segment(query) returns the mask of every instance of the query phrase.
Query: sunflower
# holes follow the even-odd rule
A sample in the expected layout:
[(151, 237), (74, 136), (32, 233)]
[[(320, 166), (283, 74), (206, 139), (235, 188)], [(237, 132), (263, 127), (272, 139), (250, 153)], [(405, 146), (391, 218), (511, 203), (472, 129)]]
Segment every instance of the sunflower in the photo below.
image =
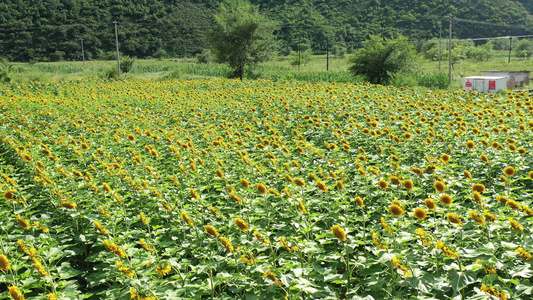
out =
[(442, 195), (441, 195), (440, 199), (443, 204), (447, 205), (451, 205), (452, 201), (452, 200), (451, 196), (447, 195), (448, 194), (444, 194)]
[(74, 203), (73, 203), (66, 201), (62, 201), (60, 202), (60, 206), (61, 206), (68, 209), (76, 209), (77, 207), (78, 206)]
[(405, 180), (403, 184), (406, 189), (408, 190), (412, 190), (414, 187), (414, 185), (412, 181), (410, 180)]
[(482, 193), (486, 192), (486, 189), (484, 185), (479, 183), (477, 183), (472, 185), (472, 191), (475, 192)]
[(509, 183), (507, 178), (503, 175), (500, 175), (499, 179), (506, 185)]
[(223, 171), (219, 169), (216, 169), (215, 171), (217, 176), (220, 178), (224, 178), (225, 177)]
[(389, 179), (391, 182), (391, 183), (395, 184), (399, 184), (401, 183), (400, 179), (396, 176), (392, 175), (394, 176), (390, 176)]
[(474, 200), (478, 203), (481, 203), (482, 201), (482, 197), (480, 193), (476, 191), (473, 191), (473, 196)]
[(459, 216), (456, 215), (451, 213), (448, 213), (447, 216), (448, 221), (459, 226), (462, 225), (462, 222)]
[(513, 167), (509, 166), (510, 167), (506, 167), (504, 170), (504, 174), (508, 176), (513, 176), (515, 173), (515, 169)]
[(517, 202), (513, 200), (510, 200), (505, 203), (505, 205), (506, 205), (512, 209), (515, 210), (520, 210), (522, 209), (521, 205), (517, 203)]
[(482, 216), (480, 216), (475, 212), (477, 211), (471, 210), (470, 213), (471, 218), (477, 223), (482, 226), (486, 225), (485, 224), (485, 221)]
[(301, 187), (305, 186), (305, 181), (301, 178), (297, 178), (293, 179), (293, 182), (297, 185)]
[[(17, 191), (13, 190), (8, 190), (4, 192), (4, 198), (7, 200), (14, 200), (14, 193)], [(533, 175), (533, 172), (532, 173)]]
[(342, 181), (337, 181), (337, 182), (336, 184), (338, 189), (342, 191), (343, 189), (344, 191), (344, 185)]
[(470, 140), (466, 143), (466, 147), (469, 149), (473, 149), (475, 146), (475, 142), (474, 142), (471, 140)]
[(244, 231), (248, 231), (249, 227), (249, 226), (243, 219), (239, 218), (235, 218), (234, 220), (236, 225), (241, 229)]
[(29, 222), (19, 215), (17, 215), (16, 220), (21, 227), (27, 230), (31, 229), (30, 228), (30, 226)]
[(389, 209), (391, 213), (395, 216), (401, 216), (403, 213), (403, 209), (399, 206), (395, 204), (391, 205)]
[(446, 191), (446, 187), (444, 182), (442, 181), (435, 181), (434, 185), (434, 189), (435, 188), (437, 192), (442, 193)]
[(519, 231), (523, 231), (524, 229), (524, 227), (520, 225), (517, 221), (511, 218), (512, 219), (509, 219), (511, 227), (512, 227), (512, 229)]
[(472, 177), (471, 173), (467, 170), (464, 170), (463, 173), (466, 178), (471, 179)]
[(318, 189), (319, 189), (323, 192), (327, 192), (328, 190), (324, 182), (320, 181), (317, 181), (317, 185)]
[(346, 234), (342, 227), (338, 226), (340, 225), (336, 225), (331, 228), (334, 234), (340, 241), (345, 242), (346, 240)]
[(489, 160), (487, 156), (483, 154), (480, 156), (480, 158), (483, 162), (488, 163)]
[(441, 161), (445, 164), (446, 164), (450, 161), (451, 157), (447, 154), (442, 154), (441, 157)]
[(259, 193), (265, 195), (267, 193), (267, 189), (265, 185), (261, 183), (257, 185), (257, 189)]
[(240, 182), (243, 187), (248, 188), (249, 188), (249, 184), (250, 185), (248, 181), (245, 179), (241, 179), (241, 180)]
[(497, 195), (496, 200), (499, 202), (505, 205), (509, 200), (507, 197), (503, 196), (498, 196)]
[(10, 286), (9, 289), (9, 293), (11, 297), (15, 300), (24, 300), (25, 298), (20, 290), (15, 286)]
[(380, 179), (379, 184), (380, 189), (383, 189), (384, 190), (388, 188), (388, 184), (385, 180), (381, 180)]
[(10, 265), (9, 261), (6, 256), (2, 254), (1, 256), (0, 254), (0, 270), (7, 271), (11, 270), (10, 269)]
[(364, 204), (364, 202), (362, 198), (358, 196), (355, 198), (356, 204), (360, 207), (362, 207)]
[(426, 210), (422, 208), (416, 208), (414, 211), (414, 215), (417, 219), (422, 220), (424, 220), (426, 218), (427, 214), (426, 215)]
[(426, 198), (424, 201), (424, 203), (430, 211), (431, 210), (435, 210), (436, 208), (436, 203), (432, 200), (434, 199)]
[(533, 180), (533, 171), (530, 171), (529, 174), (529, 178)]
[(222, 237), (219, 237), (220, 240), (223, 245), (228, 251), (233, 252), (234, 248), (231, 243), (227, 238), (220, 236)]
[(219, 235), (218, 231), (214, 227), (210, 225), (206, 225), (204, 228), (208, 233), (214, 237), (217, 237)]

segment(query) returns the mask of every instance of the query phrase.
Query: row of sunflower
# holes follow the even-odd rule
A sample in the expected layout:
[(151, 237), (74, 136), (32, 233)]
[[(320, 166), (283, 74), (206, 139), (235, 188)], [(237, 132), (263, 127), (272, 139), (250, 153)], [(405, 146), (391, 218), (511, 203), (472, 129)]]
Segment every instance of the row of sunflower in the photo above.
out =
[(190, 298), (281, 297), (345, 298), (362, 297), (444, 297), (487, 295), (527, 299), (530, 290), (527, 276), (531, 269), (531, 192), (533, 188), (532, 152), (533, 105), (527, 95), (490, 96), (463, 92), (423, 92), (369, 85), (311, 84), (263, 81), (201, 80), (188, 82), (155, 82), (143, 81), (44, 83), (3, 87), (0, 93), (2, 153), (3, 201), (0, 270), (12, 298), (37, 297), (80, 299), (88, 297), (154, 299)]

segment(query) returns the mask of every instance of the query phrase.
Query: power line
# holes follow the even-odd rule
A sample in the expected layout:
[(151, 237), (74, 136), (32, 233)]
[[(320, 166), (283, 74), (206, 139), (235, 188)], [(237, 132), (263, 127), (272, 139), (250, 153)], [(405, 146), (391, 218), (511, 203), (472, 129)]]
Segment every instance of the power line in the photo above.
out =
[(481, 21), (471, 20), (454, 17), (455, 22), (456, 21), (475, 24), (503, 27), (520, 29), (533, 30), (533, 26), (525, 26), (508, 24), (494, 23), (493, 22)]

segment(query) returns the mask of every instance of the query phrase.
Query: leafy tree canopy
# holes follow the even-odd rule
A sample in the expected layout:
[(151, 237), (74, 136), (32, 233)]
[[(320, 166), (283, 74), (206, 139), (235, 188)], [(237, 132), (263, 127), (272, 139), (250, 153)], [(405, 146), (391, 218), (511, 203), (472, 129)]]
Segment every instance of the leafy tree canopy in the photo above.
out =
[(399, 73), (407, 73), (412, 72), (415, 64), (416, 52), (413, 45), (407, 42), (407, 38), (402, 36), (392, 39), (386, 39), (379, 36), (371, 36), (370, 39), (364, 42), (364, 47), (355, 52), (349, 59), (353, 65), (348, 69), (356, 75), (364, 75), (371, 83), (380, 84), (388, 83), (392, 76)]
[[(207, 33), (214, 25), (214, 16), (218, 13), (220, 1), (208, 0), (30, 0), (0, 1), (0, 57), (5, 57), (11, 61), (81, 60), (81, 38), (84, 42), (87, 59), (104, 59), (115, 48), (113, 21), (119, 22), (119, 36), (120, 48), (124, 55), (140, 58), (151, 57), (164, 53), (172, 57), (192, 57), (207, 48)], [(309, 44), (314, 54), (326, 53), (326, 41), (330, 47), (337, 46), (349, 52), (362, 46), (361, 42), (376, 34), (391, 37), (401, 34), (412, 40), (420, 39), (428, 40), (439, 36), (439, 25), (443, 25), (443, 34), (447, 33), (447, 12), (463, 19), (521, 26), (513, 27), (494, 26), (481, 23), (457, 23), (453, 31), (454, 38), (467, 38), (533, 34), (532, 30), (523, 27), (533, 26), (533, 2), (529, 0), (451, 0), (447, 1), (427, 0), (389, 0), (385, 1), (371, 0), (338, 0), (334, 1), (312, 0), (250, 0), (253, 5), (258, 5), (260, 12), (279, 24), (275, 34), (280, 42), (280, 53), (289, 53), (296, 50), (298, 44)]]
[(273, 33), (274, 27), (274, 23), (259, 12), (258, 7), (245, 0), (227, 0), (221, 3), (219, 12), (215, 17), (215, 25), (209, 36), (209, 43), (213, 52), (219, 61), (228, 63), (234, 70), (234, 77), (243, 78), (245, 66), (253, 66), (270, 58), (275, 49), (275, 41)]

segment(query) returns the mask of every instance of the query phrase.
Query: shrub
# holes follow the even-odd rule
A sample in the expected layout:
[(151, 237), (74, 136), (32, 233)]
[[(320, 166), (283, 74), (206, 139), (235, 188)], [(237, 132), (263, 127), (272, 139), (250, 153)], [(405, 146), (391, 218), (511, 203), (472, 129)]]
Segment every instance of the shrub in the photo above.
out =
[(9, 83), (12, 79), (12, 74), (11, 72), (12, 66), (8, 61), (7, 59), (1, 59), (0, 62), (0, 83)]
[(99, 76), (103, 79), (117, 79), (118, 77), (118, 71), (116, 67), (112, 67), (107, 69)]
[(123, 74), (130, 72), (133, 66), (135, 60), (136, 59), (128, 56), (125, 56), (121, 58), (120, 65), (120, 69)]
[(202, 64), (212, 63), (214, 61), (213, 56), (210, 50), (209, 49), (205, 49), (202, 51), (203, 52), (196, 55), (197, 61), (197, 63)]
[(412, 72), (415, 66), (416, 53), (413, 46), (407, 42), (407, 38), (401, 36), (395, 39), (384, 39), (379, 36), (371, 36), (370, 39), (364, 42), (364, 47), (353, 54), (349, 60), (352, 65), (349, 70), (356, 75), (364, 75), (371, 83), (380, 84), (389, 83), (393, 75), (397, 73), (407, 74)]
[(531, 40), (525, 39), (521, 39), (517, 44), (514, 50), (515, 51), (515, 55), (520, 58), (529, 59), (532, 55), (533, 57), (533, 43)]
[(449, 80), (448, 76), (444, 73), (438, 73), (436, 74), (428, 74), (418, 75), (417, 79), (418, 83), (418, 85), (430, 88), (445, 89), (447, 88), (449, 84)]
[(169, 55), (168, 55), (167, 51), (163, 49), (160, 49), (157, 51), (152, 55), (154, 59), (161, 60), (165, 58), (168, 58)]

